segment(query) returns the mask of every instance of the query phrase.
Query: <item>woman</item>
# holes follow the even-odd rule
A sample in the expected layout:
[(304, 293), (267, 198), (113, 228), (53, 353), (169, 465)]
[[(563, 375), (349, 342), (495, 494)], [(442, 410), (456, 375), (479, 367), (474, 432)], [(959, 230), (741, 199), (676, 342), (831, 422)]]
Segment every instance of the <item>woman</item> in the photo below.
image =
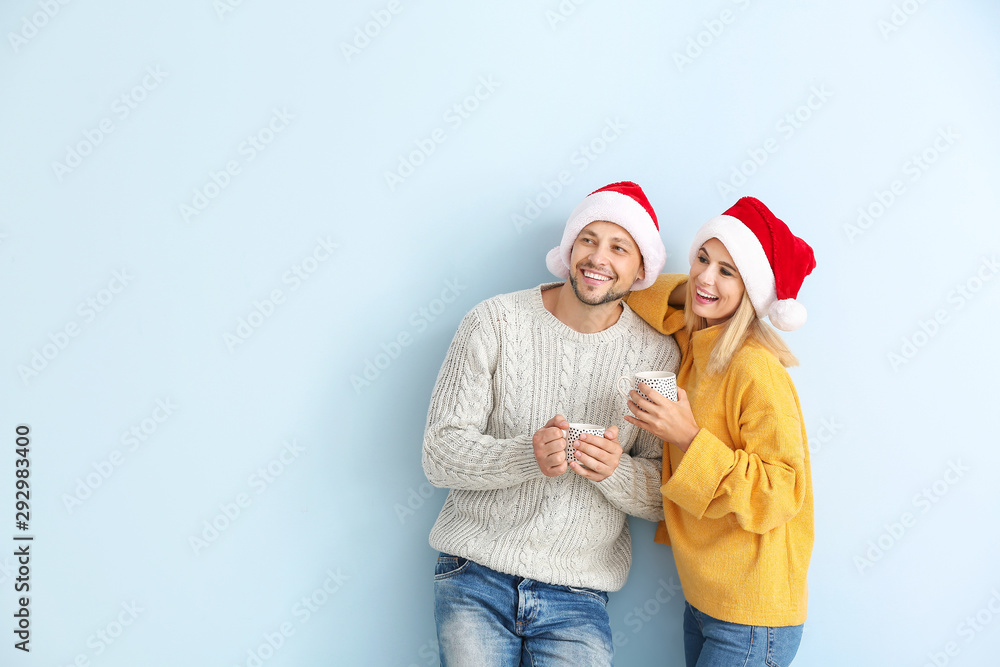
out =
[(806, 576), (813, 543), (813, 498), (807, 442), (797, 393), (785, 367), (798, 364), (780, 336), (761, 319), (767, 316), (776, 327), (791, 331), (805, 322), (805, 309), (794, 300), (804, 279), (816, 267), (812, 249), (756, 199), (747, 197), (700, 228), (690, 249), (690, 275), (662, 275), (652, 288), (631, 294), (628, 305), (664, 334), (674, 334), (683, 354), (678, 377), (678, 402), (671, 401), (641, 384), (644, 395), (631, 391), (628, 421), (664, 440), (663, 477), (664, 520), (657, 531), (657, 541), (671, 544), (686, 600), (684, 624), (687, 667), (789, 665), (798, 649), (807, 607)]

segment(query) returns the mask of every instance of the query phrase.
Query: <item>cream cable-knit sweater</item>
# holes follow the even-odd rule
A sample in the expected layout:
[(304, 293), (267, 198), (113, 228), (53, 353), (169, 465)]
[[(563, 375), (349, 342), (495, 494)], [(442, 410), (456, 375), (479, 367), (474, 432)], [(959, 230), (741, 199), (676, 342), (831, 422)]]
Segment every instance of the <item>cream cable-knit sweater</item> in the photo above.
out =
[[(572, 330), (545, 309), (540, 293), (558, 282), (485, 300), (465, 316), (452, 342), (432, 394), (422, 454), (424, 472), (433, 485), (451, 489), (429, 537), (434, 549), (466, 558), (499, 571), (552, 584), (615, 591), (624, 585), (631, 562), (631, 545), (626, 513), (659, 522), (663, 516), (660, 488), (662, 445), (655, 437), (622, 420), (627, 404), (615, 388), (618, 377), (648, 370), (677, 371), (681, 355), (673, 338), (656, 332), (625, 305), (617, 323), (602, 332), (586, 334)], [(624, 453), (617, 470), (598, 484), (569, 471), (554, 479), (543, 476), (532, 452), (532, 435), (557, 413), (571, 421), (619, 426)]]

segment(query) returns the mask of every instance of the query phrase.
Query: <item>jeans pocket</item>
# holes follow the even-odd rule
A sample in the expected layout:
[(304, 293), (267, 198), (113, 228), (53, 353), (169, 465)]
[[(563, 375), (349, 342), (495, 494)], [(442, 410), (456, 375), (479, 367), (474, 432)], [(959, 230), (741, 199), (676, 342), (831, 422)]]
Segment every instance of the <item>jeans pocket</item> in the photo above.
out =
[(696, 625), (699, 633), (704, 634), (704, 627), (703, 614), (695, 608), (685, 599), (685, 621), (689, 617), (693, 625)]
[(766, 667), (788, 667), (797, 653), (801, 641), (803, 625), (797, 626), (765, 628), (768, 634), (767, 653), (765, 660)]
[(437, 560), (434, 579), (438, 581), (457, 575), (466, 569), (471, 561), (467, 559), (443, 553), (441, 553)]
[(595, 598), (607, 607), (608, 601), (608, 596), (606, 592), (594, 589), (579, 587), (565, 586), (566, 590), (575, 594), (584, 595)]

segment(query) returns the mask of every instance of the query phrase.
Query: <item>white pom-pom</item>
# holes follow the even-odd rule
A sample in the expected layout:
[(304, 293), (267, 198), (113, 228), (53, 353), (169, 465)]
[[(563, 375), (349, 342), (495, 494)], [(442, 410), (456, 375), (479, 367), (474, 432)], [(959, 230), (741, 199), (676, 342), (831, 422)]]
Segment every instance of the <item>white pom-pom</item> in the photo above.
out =
[(781, 330), (786, 331), (793, 331), (799, 328), (806, 322), (807, 316), (807, 311), (800, 303), (793, 299), (787, 299), (778, 301), (771, 305), (768, 312), (768, 317), (772, 325)]
[(546, 256), (546, 266), (552, 274), (559, 278), (566, 279), (569, 275), (569, 269), (563, 256), (563, 251), (562, 247), (558, 246), (548, 252)]

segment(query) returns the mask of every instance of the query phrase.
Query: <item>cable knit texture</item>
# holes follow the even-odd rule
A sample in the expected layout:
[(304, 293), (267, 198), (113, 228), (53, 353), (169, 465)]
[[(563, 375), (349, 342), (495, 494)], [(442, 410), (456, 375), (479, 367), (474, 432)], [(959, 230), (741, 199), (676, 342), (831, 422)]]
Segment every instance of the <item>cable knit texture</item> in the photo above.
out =
[[(433, 549), (464, 557), (501, 572), (554, 584), (614, 591), (624, 586), (631, 561), (631, 543), (625, 513), (656, 521), (662, 519), (661, 474), (661, 443), (623, 420), (627, 404), (615, 388), (618, 377), (648, 370), (677, 371), (681, 354), (673, 338), (658, 333), (625, 306), (617, 323), (602, 332), (585, 334), (570, 329), (545, 309), (540, 293), (558, 282), (485, 300), (465, 316), (448, 351), (431, 397), (422, 455), (424, 471), (432, 485), (451, 489), (429, 538)], [(570, 470), (555, 479), (543, 476), (532, 452), (532, 435), (558, 413), (570, 421), (619, 426), (624, 453), (616, 472), (601, 482), (594, 483)]]

